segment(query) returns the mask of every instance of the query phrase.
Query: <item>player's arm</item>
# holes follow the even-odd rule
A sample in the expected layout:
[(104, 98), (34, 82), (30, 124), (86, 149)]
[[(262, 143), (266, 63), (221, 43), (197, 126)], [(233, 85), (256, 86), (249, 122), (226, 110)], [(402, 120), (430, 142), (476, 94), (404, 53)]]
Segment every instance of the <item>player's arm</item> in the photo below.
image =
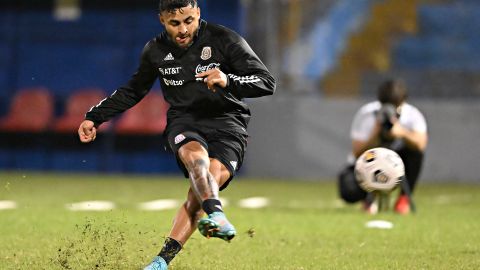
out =
[(127, 84), (119, 88), (110, 96), (103, 100), (98, 104), (90, 109), (86, 114), (85, 119), (94, 122), (95, 126), (107, 121), (119, 114), (132, 107), (140, 101), (150, 90), (157, 77), (156, 71), (149, 59), (149, 43), (147, 45), (142, 53), (139, 67)]
[(227, 59), (231, 68), (231, 73), (226, 74), (227, 82), (225, 89), (237, 97), (242, 98), (251, 98), (264, 96), (273, 94), (275, 90), (276, 86), (275, 80), (266, 67), (243, 38), (240, 37), (239, 40), (231, 44), (227, 48)]
[(235, 70), (237, 74), (230, 73), (226, 74), (218, 68), (209, 70), (196, 75), (197, 78), (201, 78), (208, 88), (209, 89), (215, 92), (215, 86), (218, 86), (232, 93), (239, 98), (248, 98), (259, 97), (273, 94), (276, 86), (275, 80), (261, 61), (249, 46), (244, 39), (240, 38), (238, 42), (232, 44), (227, 48), (229, 65)]

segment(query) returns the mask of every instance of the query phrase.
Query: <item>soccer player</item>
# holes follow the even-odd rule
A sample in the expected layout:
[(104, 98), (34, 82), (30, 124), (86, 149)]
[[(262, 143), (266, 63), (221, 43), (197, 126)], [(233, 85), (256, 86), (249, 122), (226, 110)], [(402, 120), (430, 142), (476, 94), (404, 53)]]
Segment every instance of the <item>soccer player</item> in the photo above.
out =
[(376, 147), (385, 147), (397, 152), (404, 162), (406, 177), (408, 185), (403, 186), (394, 208), (397, 213), (406, 214), (410, 212), (410, 201), (408, 195), (414, 190), (422, 165), (428, 138), (425, 117), (416, 107), (406, 102), (407, 90), (404, 83), (399, 80), (387, 80), (380, 85), (377, 92), (377, 100), (364, 105), (359, 110), (354, 117), (351, 129), (352, 150), (348, 158), (348, 164), (339, 175), (339, 192), (342, 199), (350, 203), (364, 201), (365, 210), (373, 214), (376, 212), (371, 196), (361, 189), (355, 178), (354, 171), (355, 160), (366, 150)]
[[(159, 0), (159, 20), (166, 30), (147, 43), (142, 53), (139, 67), (127, 84), (119, 88), (110, 96), (88, 111), (78, 130), (81, 142), (87, 143), (94, 140), (99, 125), (137, 104), (150, 90), (155, 80), (159, 78), (165, 99), (170, 105), (167, 115), (167, 124), (165, 136), (178, 161), (178, 165), (190, 182), (187, 198), (176, 214), (169, 236), (166, 240), (161, 251), (145, 269), (166, 269), (169, 263), (181, 249), (197, 227), (204, 237), (215, 237), (229, 241), (236, 235), (236, 231), (225, 215), (218, 194), (220, 190), (225, 189), (241, 166), (247, 144), (247, 127), (250, 117), (250, 111), (243, 99), (259, 97), (273, 94), (276, 86), (275, 80), (261, 61), (243, 38), (233, 31), (222, 26), (208, 23), (200, 18), (200, 9), (196, 0)], [(207, 217), (201, 218), (206, 213)]]

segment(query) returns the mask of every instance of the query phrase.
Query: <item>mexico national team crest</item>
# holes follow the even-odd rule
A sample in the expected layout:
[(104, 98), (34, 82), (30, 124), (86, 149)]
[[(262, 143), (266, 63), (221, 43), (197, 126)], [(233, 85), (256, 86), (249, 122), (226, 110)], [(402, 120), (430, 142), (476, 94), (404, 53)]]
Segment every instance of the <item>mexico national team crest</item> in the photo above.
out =
[(211, 47), (207, 46), (205, 48), (204, 46), (201, 54), (201, 59), (203, 60), (207, 60), (211, 58), (212, 54)]

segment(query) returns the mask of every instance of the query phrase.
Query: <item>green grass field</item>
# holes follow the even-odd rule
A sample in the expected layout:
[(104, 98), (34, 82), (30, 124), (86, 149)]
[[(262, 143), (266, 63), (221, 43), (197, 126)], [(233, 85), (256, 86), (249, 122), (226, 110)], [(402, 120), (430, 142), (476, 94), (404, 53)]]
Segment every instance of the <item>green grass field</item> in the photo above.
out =
[[(480, 185), (452, 184), (420, 184), (416, 192), (417, 214), (400, 216), (390, 212), (372, 216), (361, 213), (359, 205), (345, 206), (337, 199), (334, 181), (319, 182), (259, 180), (238, 178), (220, 195), (230, 202), (226, 209), (229, 218), (235, 225), (239, 234), (230, 244), (218, 239), (205, 239), (197, 231), (169, 268), (177, 270), (206, 269), (386, 269), (480, 269)], [(180, 177), (165, 178), (161, 177), (117, 176), (17, 173), (0, 173), (0, 201), (16, 201), (17, 209), (0, 210), (0, 269), (140, 269), (157, 254), (170, 227), (175, 210), (143, 211), (137, 208), (139, 203), (161, 199), (184, 199), (189, 181)], [(65, 205), (87, 200), (108, 200), (117, 204), (115, 209), (103, 212), (72, 212)], [(268, 197), (271, 205), (258, 209), (239, 208), (237, 202), (246, 197)], [(395, 224), (392, 230), (365, 228), (365, 222), (376, 219), (386, 220)]]

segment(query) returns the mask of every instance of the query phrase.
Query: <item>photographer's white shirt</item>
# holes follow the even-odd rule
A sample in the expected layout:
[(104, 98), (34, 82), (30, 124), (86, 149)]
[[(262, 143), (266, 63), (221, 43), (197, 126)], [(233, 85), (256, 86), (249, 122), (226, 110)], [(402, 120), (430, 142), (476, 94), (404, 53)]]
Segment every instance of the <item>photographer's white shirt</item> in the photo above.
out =
[[(370, 136), (376, 121), (376, 113), (381, 107), (381, 103), (378, 101), (373, 101), (362, 106), (357, 112), (354, 117), (351, 128), (350, 136), (352, 140), (361, 141), (366, 141)], [(408, 103), (404, 103), (401, 108), (399, 120), (400, 124), (405, 128), (411, 131), (420, 132), (427, 132), (427, 126), (425, 118), (421, 112), (414, 106)], [(347, 160), (352, 164), (355, 160), (352, 153)]]

